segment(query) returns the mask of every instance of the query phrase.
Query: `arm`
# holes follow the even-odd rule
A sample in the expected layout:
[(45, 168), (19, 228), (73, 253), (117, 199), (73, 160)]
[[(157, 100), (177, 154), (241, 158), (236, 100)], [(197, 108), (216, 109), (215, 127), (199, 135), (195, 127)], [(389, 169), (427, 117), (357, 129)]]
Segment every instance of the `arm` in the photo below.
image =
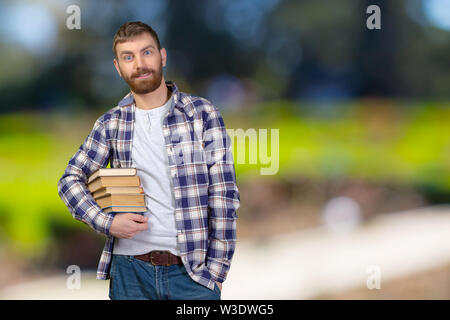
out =
[(98, 169), (106, 167), (110, 158), (110, 149), (107, 142), (104, 124), (97, 119), (91, 132), (69, 162), (64, 173), (58, 182), (58, 194), (68, 208), (74, 218), (87, 224), (97, 232), (108, 236), (110, 227), (114, 216), (103, 212), (93, 198), (87, 187), (87, 180), (90, 175)]
[(214, 107), (214, 111), (210, 113), (206, 122), (204, 135), (206, 159), (208, 168), (209, 182), (208, 194), (209, 228), (209, 238), (210, 242), (207, 254), (207, 266), (213, 277), (214, 281), (221, 283), (225, 281), (235, 249), (236, 239), (236, 224), (237, 214), (236, 212), (240, 205), (240, 195), (236, 183), (235, 171), (230, 138), (226, 131), (225, 124), (219, 111)]

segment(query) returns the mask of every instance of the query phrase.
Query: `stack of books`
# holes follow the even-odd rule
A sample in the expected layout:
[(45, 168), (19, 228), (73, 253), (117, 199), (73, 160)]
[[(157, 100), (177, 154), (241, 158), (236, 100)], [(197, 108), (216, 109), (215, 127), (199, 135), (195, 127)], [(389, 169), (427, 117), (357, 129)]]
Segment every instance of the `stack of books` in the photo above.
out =
[(94, 199), (104, 212), (108, 213), (111, 212), (115, 213), (122, 212), (140, 213), (148, 211), (145, 205), (145, 196), (143, 188), (141, 186), (140, 178), (136, 174), (136, 168), (101, 168), (94, 172), (88, 179), (88, 188)]

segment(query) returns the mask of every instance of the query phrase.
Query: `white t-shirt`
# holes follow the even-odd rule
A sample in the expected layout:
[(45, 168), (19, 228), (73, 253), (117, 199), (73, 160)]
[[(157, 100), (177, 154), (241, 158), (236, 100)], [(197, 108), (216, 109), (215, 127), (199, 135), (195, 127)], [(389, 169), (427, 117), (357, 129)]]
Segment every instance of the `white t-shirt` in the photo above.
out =
[(168, 163), (168, 159), (162, 127), (163, 119), (167, 114), (173, 101), (173, 95), (166, 103), (159, 107), (148, 110), (136, 108), (132, 152), (132, 167), (137, 168), (137, 174), (141, 180), (141, 184), (144, 189), (147, 209), (145, 216), (149, 218), (148, 223), (148, 229), (137, 234), (131, 239), (115, 239), (113, 254), (138, 255), (154, 250), (167, 250), (176, 255), (180, 255), (177, 240), (177, 231), (175, 223), (175, 207), (172, 184)]

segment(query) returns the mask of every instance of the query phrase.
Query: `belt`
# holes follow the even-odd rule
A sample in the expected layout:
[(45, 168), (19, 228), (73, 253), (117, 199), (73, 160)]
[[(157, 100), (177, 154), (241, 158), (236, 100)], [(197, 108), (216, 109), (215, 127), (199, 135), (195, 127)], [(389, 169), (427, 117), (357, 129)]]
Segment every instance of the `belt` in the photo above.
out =
[(151, 251), (151, 252), (141, 255), (135, 255), (134, 258), (148, 262), (149, 262), (154, 265), (161, 266), (169, 266), (175, 264), (182, 264), (182, 259), (178, 256), (174, 255), (168, 251)]

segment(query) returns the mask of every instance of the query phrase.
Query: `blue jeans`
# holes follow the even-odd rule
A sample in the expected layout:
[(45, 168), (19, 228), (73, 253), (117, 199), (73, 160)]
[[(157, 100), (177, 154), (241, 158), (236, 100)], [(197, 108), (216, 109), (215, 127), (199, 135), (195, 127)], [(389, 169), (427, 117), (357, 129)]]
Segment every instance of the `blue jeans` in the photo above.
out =
[(187, 272), (183, 264), (167, 266), (156, 266), (128, 255), (113, 255), (111, 261), (109, 296), (111, 300), (213, 300), (220, 300), (222, 295), (216, 283), (213, 291), (210, 289), (198, 283), (191, 278)]

